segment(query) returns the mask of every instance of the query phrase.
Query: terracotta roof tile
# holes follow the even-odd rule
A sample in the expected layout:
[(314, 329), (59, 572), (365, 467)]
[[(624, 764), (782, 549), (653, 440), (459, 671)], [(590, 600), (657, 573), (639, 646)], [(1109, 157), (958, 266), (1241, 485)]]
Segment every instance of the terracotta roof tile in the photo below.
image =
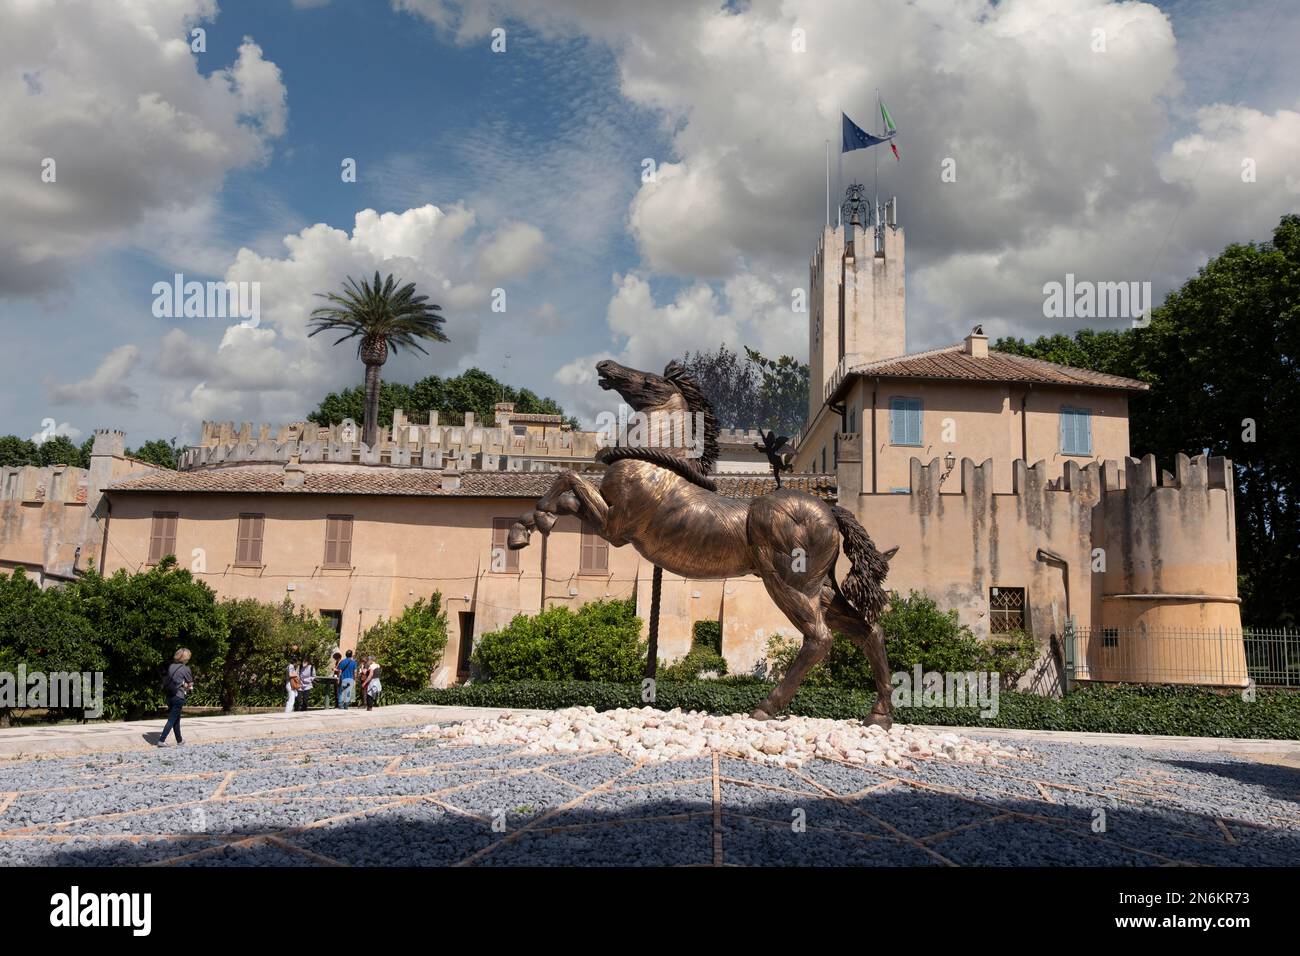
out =
[[(459, 488), (442, 488), (442, 472), (429, 469), (377, 469), (364, 471), (306, 470), (303, 485), (285, 487), (283, 469), (251, 466), (235, 466), (225, 468), (159, 473), (121, 480), (109, 486), (110, 492), (288, 494), (320, 494), (537, 498), (547, 493), (556, 475), (552, 472), (531, 472), (461, 471)], [(753, 498), (776, 489), (771, 477), (744, 475), (714, 475), (721, 494), (737, 498)], [(783, 476), (782, 486), (806, 491), (828, 500), (834, 500), (837, 484), (834, 475), (802, 475)], [(602, 474), (594, 471), (584, 477), (598, 485)]]
[(851, 371), (859, 375), (871, 377), (938, 379), (998, 382), (1021, 382), (1070, 386), (1145, 391), (1150, 386), (1137, 380), (992, 350), (984, 357), (974, 357), (966, 354), (963, 344), (930, 351), (890, 358), (854, 367)]

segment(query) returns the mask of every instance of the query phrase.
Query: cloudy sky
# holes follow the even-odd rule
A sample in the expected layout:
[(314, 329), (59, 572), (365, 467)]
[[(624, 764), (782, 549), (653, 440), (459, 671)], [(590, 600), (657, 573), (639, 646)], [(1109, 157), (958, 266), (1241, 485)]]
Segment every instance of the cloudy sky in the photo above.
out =
[[(1300, 23), (1296, 1), (910, 0), (500, 0), (0, 0), (0, 434), (36, 435), (47, 418), (76, 439), (102, 426), (126, 427), (133, 445), (155, 437), (194, 439), (203, 419), (285, 422), (303, 417), (325, 393), (361, 380), (354, 349), (305, 336), (315, 294), (377, 269), (414, 282), (444, 308), (451, 342), (388, 363), (384, 377), (403, 381), (479, 366), (591, 416), (602, 402), (589, 366), (606, 355), (647, 367), (721, 342), (807, 358), (806, 315), (791, 310), (825, 213), (824, 142), (838, 142), (840, 110), (873, 129), (878, 88), (898, 125), (901, 162), (881, 156), (881, 193), (897, 194), (907, 238), (908, 350), (956, 342), (978, 321), (993, 335), (1073, 331), (1080, 321), (1043, 318), (1043, 283), (1064, 278), (1152, 281), (1157, 301), (1229, 242), (1266, 239), (1282, 213), (1300, 210)], [(153, 285), (184, 279), (258, 282), (260, 321), (155, 316)], [(873, 157), (866, 151), (845, 156), (844, 179), (873, 177)], [(505, 290), (505, 312), (492, 311), (493, 289)], [(341, 175), (345, 159), (356, 162), (355, 183)]]

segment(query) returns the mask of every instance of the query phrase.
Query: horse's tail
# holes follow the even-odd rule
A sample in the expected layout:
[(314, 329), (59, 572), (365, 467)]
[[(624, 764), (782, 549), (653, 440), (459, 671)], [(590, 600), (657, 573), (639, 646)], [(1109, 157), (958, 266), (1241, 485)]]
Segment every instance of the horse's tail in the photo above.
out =
[(867, 531), (849, 510), (836, 506), (830, 507), (839, 527), (843, 541), (843, 549), (850, 562), (850, 569), (841, 583), (836, 584), (832, 573), (831, 580), (833, 587), (851, 606), (869, 622), (874, 622), (881, 614), (887, 601), (887, 594), (882, 585), (888, 572), (888, 561), (877, 549)]

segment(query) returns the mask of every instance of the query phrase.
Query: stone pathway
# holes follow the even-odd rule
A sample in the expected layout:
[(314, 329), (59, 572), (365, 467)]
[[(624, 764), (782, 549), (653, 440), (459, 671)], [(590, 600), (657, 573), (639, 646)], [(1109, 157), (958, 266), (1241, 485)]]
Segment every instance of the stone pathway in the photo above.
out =
[(817, 757), (798, 767), (781, 767), (718, 753), (651, 762), (607, 752), (562, 754), (404, 738), (412, 727), (372, 728), (103, 754), (0, 761), (0, 864), (99, 865), (1135, 865), (1294, 865), (1300, 861), (1300, 772), (1227, 754), (1016, 741), (1028, 753), (992, 766), (928, 760), (897, 767), (859, 766)]

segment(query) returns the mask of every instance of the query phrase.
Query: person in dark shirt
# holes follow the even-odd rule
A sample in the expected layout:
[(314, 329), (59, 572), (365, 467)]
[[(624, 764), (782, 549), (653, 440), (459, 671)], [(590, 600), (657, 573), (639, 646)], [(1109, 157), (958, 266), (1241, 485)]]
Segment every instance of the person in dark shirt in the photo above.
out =
[(348, 650), (344, 658), (339, 665), (340, 689), (340, 702), (342, 709), (347, 709), (352, 699), (356, 675), (356, 664), (352, 650)]
[(192, 653), (187, 648), (180, 648), (175, 652), (173, 661), (169, 666), (167, 676), (164, 682), (164, 690), (169, 708), (168, 718), (157, 744), (158, 747), (165, 747), (168, 733), (174, 731), (176, 745), (183, 745), (180, 725), (182, 708), (189, 693), (193, 688), (193, 675), (188, 665)]

